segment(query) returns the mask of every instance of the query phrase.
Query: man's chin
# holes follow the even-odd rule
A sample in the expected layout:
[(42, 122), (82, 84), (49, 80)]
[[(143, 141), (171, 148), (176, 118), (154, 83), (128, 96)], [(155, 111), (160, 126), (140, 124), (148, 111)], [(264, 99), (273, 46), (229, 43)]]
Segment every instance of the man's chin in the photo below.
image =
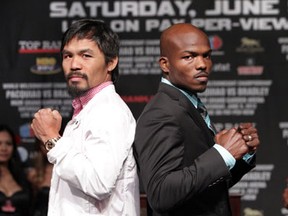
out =
[(201, 88), (197, 91), (200, 93), (201, 93), (205, 92), (206, 88), (205, 86), (205, 88)]
[(75, 85), (72, 85), (68, 86), (68, 91), (69, 95), (73, 98), (75, 98), (85, 95), (86, 93), (89, 89), (85, 88), (80, 88)]

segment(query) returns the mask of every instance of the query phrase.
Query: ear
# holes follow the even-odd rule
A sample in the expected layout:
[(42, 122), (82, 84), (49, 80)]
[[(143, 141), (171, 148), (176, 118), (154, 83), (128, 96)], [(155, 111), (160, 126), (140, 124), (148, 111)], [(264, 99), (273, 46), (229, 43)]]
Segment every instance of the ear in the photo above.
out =
[(108, 72), (109, 72), (113, 71), (117, 65), (118, 63), (119, 58), (117, 57), (116, 57), (109, 62), (108, 63), (108, 68), (107, 66)]
[(159, 64), (162, 71), (165, 75), (169, 75), (169, 62), (167, 58), (168, 57), (161, 56), (158, 61)]

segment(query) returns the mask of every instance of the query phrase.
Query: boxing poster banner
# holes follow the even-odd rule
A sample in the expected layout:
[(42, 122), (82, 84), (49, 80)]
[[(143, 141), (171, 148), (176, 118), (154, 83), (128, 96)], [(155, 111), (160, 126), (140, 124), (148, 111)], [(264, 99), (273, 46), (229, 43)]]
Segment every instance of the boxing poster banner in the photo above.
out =
[(208, 0), (204, 1), (196, 0), (127, 0), (119, 1), (100, 0), (74, 1), (68, 0), (46, 1), (28, 0), (24, 1), (10, 0), (1, 3), (0, 24), (1, 31), (0, 40), (0, 96), (1, 106), (0, 123), (10, 124), (19, 137), (19, 151), (24, 162), (32, 160), (35, 141), (30, 125), (33, 115), (39, 108), (50, 107), (59, 110), (63, 117), (63, 125), (68, 122), (72, 115), (71, 99), (66, 90), (66, 85), (61, 67), (60, 44), (62, 34), (73, 21), (83, 18), (99, 19), (108, 23), (113, 30), (119, 34), (121, 42), (119, 67), (120, 79), (116, 86), (118, 92), (128, 105), (137, 119), (145, 105), (154, 96), (162, 73), (158, 66), (159, 50), (159, 39), (161, 32), (172, 24), (183, 22), (191, 23), (199, 27), (207, 33), (213, 50), (212, 59), (214, 64), (207, 90), (201, 96), (217, 129), (229, 128), (246, 121), (252, 122), (257, 126), (260, 137), (261, 146), (257, 153), (257, 166), (230, 190), (231, 194), (241, 194), (241, 216), (278, 216), (288, 215), (288, 210), (283, 207), (281, 194), (286, 184), (288, 157), (288, 103), (286, 94), (288, 90), (288, 0)]

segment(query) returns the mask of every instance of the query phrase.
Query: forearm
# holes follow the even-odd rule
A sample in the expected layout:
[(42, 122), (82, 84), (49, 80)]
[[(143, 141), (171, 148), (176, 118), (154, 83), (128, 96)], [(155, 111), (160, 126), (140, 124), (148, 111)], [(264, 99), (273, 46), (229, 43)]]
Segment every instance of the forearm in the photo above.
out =
[[(120, 174), (123, 163), (128, 156), (129, 151), (123, 149), (117, 149), (117, 144), (114, 145), (108, 142), (91, 140), (82, 141), (82, 143), (72, 138), (63, 136), (57, 144), (47, 155), (50, 162), (54, 164), (54, 168), (57, 175), (72, 186), (79, 189), (88, 195), (100, 200), (107, 198), (111, 193), (115, 187), (115, 183)], [(118, 147), (122, 141), (119, 140)], [(118, 157), (114, 157), (115, 154), (118, 154)], [(109, 152), (110, 157), (106, 156)]]
[[(151, 204), (152, 208), (160, 212), (165, 211), (187, 201), (195, 196), (196, 196), (208, 188), (230, 177), (230, 174), (223, 160), (219, 154), (215, 149), (210, 149), (198, 157), (192, 165), (188, 167), (171, 169), (171, 167), (164, 167), (157, 171), (153, 170), (151, 171), (147, 169), (143, 171), (141, 176), (144, 178), (144, 184), (147, 184), (147, 191), (149, 203)], [(147, 167), (150, 167), (149, 162)], [(148, 175), (148, 178), (143, 177)], [(154, 173), (151, 175), (148, 173)]]

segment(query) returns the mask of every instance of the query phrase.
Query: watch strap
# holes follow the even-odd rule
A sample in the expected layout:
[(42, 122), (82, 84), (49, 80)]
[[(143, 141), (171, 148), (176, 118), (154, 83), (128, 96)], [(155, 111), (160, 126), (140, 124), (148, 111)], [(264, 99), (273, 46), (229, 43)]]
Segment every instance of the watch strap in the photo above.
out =
[(52, 138), (48, 140), (44, 143), (45, 149), (48, 151), (52, 149), (56, 144), (57, 142), (61, 137), (62, 136), (58, 136), (60, 137)]

